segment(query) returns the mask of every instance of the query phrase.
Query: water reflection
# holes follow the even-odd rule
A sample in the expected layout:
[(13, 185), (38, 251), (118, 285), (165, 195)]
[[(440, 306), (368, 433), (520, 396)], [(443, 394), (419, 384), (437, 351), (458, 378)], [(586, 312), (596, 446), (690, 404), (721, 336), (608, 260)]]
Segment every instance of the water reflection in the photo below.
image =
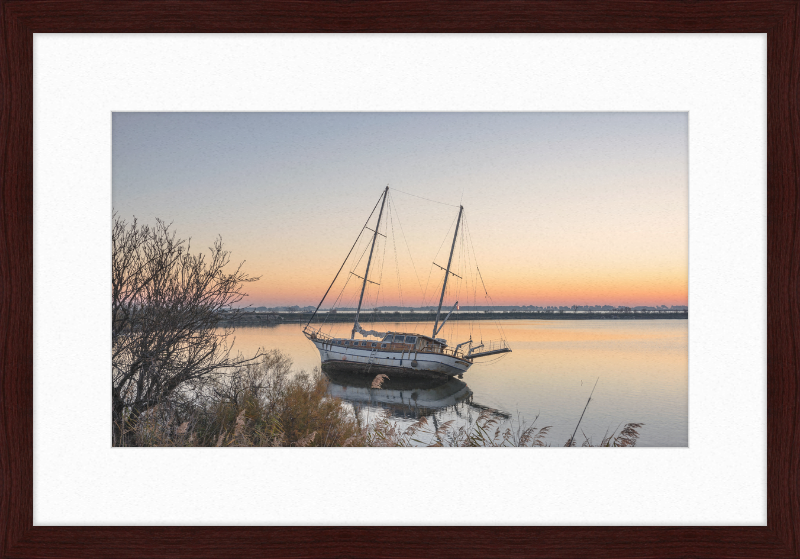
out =
[[(623, 422), (640, 422), (645, 424), (638, 446), (688, 446), (688, 320), (506, 320), (500, 322), (514, 352), (497, 361), (473, 365), (463, 377), (472, 394), (438, 409), (431, 403), (423, 404), (419, 395), (415, 406), (435, 411), (436, 421), (456, 420), (455, 426), (470, 427), (470, 418), (480, 415), (479, 403), (493, 410), (502, 410), (513, 415), (509, 423), (531, 423), (539, 415), (538, 426), (552, 426), (548, 439), (555, 446), (562, 444), (572, 435), (595, 381), (600, 378), (596, 391), (581, 423), (581, 430), (596, 439)], [(321, 365), (318, 350), (302, 335), (302, 324), (284, 324), (273, 327), (236, 327), (236, 349), (251, 355), (259, 347), (276, 348), (291, 356), (296, 370), (311, 371)], [(361, 388), (362, 400), (356, 400), (354, 390), (344, 398), (355, 406), (361, 406), (368, 417), (372, 410), (382, 414), (381, 406), (395, 406), (390, 412), (402, 426), (416, 420), (408, 387), (391, 388), (404, 391), (393, 403), (371, 402), (363, 397), (371, 380), (353, 385)], [(420, 323), (384, 323), (385, 329), (413, 331)], [(349, 336), (351, 324), (334, 324), (330, 335)], [(457, 331), (444, 335), (460, 340)], [(465, 327), (457, 320), (452, 327)], [(476, 321), (478, 327), (485, 326), (486, 322)], [(341, 381), (340, 386), (352, 386)]]
[(423, 416), (433, 416), (434, 420), (444, 412), (451, 412), (460, 418), (474, 410), (478, 412), (487, 411), (498, 419), (505, 420), (511, 417), (508, 413), (475, 403), (473, 399), (473, 392), (464, 381), (451, 377), (447, 379), (409, 378), (398, 377), (385, 379), (380, 389), (370, 388), (375, 375), (366, 375), (357, 373), (323, 370), (329, 381), (328, 393), (352, 404), (355, 412), (359, 413), (363, 405), (387, 410), (392, 417), (400, 419), (417, 419)]

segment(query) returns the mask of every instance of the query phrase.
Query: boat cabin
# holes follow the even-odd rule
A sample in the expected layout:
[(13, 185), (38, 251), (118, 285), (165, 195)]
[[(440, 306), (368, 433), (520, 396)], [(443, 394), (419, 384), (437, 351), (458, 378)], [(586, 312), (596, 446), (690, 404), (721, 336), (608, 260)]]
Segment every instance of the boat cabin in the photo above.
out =
[(391, 332), (386, 334), (382, 341), (383, 343), (404, 344), (408, 346), (412, 346), (415, 351), (432, 351), (436, 352), (440, 351), (447, 345), (444, 341), (431, 338), (427, 336), (417, 334)]
[(445, 341), (414, 333), (403, 333), (391, 332), (386, 334), (382, 340), (378, 341), (371, 340), (339, 339), (335, 339), (330, 342), (333, 345), (348, 347), (368, 349), (372, 350), (374, 349), (386, 351), (409, 351), (441, 353), (447, 346)]

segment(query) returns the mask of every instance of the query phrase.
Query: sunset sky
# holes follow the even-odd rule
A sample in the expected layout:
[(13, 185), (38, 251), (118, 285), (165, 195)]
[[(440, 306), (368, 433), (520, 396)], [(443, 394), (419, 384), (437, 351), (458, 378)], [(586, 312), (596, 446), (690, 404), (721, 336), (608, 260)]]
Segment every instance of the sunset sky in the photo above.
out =
[[(152, 224), (157, 217), (172, 223), (179, 237), (191, 237), (193, 250), (205, 250), (219, 234), (235, 262), (245, 261), (243, 270), (262, 279), (247, 286), (247, 303), (255, 306), (314, 305), (320, 300), (387, 184), (391, 190), (381, 226), (370, 278), (382, 285), (369, 285), (364, 305), (437, 305), (443, 274), (432, 262), (445, 266), (460, 202), (464, 207), (469, 237), (457, 245), (453, 269), (462, 279), (452, 277), (445, 302), (486, 305), (475, 262), (495, 305), (687, 305), (688, 293), (688, 113), (113, 113), (113, 208), (122, 217)], [(340, 305), (355, 306), (361, 281), (348, 273), (363, 275), (372, 232), (366, 231), (325, 304), (326, 308), (341, 294)], [(378, 209), (369, 224), (374, 227)]]

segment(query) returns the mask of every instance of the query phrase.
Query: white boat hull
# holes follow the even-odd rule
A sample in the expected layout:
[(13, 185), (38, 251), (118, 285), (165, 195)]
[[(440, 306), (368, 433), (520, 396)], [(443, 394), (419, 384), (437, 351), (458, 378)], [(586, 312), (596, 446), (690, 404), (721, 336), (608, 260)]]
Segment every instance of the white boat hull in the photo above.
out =
[(319, 352), (323, 369), (336, 370), (351, 370), (367, 373), (384, 374), (399, 373), (408, 375), (429, 376), (456, 376), (464, 373), (473, 364), (469, 361), (449, 354), (409, 351), (403, 352), (374, 350), (369, 348), (347, 347), (328, 343), (322, 340), (312, 340)]

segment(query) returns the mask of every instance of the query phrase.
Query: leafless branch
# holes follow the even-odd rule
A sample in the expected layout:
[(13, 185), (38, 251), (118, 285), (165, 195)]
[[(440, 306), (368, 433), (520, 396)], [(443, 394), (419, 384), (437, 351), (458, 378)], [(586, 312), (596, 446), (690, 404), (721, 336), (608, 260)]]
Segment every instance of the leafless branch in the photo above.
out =
[[(197, 390), (209, 378), (231, 368), (253, 362), (264, 353), (260, 350), (250, 359), (233, 352), (232, 328), (219, 325), (222, 311), (234, 316), (240, 311), (232, 307), (245, 297), (243, 286), (260, 278), (244, 274), (241, 263), (229, 271), (230, 253), (224, 249), (221, 237), (217, 238), (207, 254), (192, 254), (190, 241), (178, 239), (170, 224), (157, 220), (155, 226), (139, 225), (135, 219), (129, 225), (115, 213), (112, 231), (112, 378), (113, 424), (122, 425), (134, 421), (142, 412), (172, 396), (176, 391)], [(121, 432), (115, 428), (115, 442)]]

